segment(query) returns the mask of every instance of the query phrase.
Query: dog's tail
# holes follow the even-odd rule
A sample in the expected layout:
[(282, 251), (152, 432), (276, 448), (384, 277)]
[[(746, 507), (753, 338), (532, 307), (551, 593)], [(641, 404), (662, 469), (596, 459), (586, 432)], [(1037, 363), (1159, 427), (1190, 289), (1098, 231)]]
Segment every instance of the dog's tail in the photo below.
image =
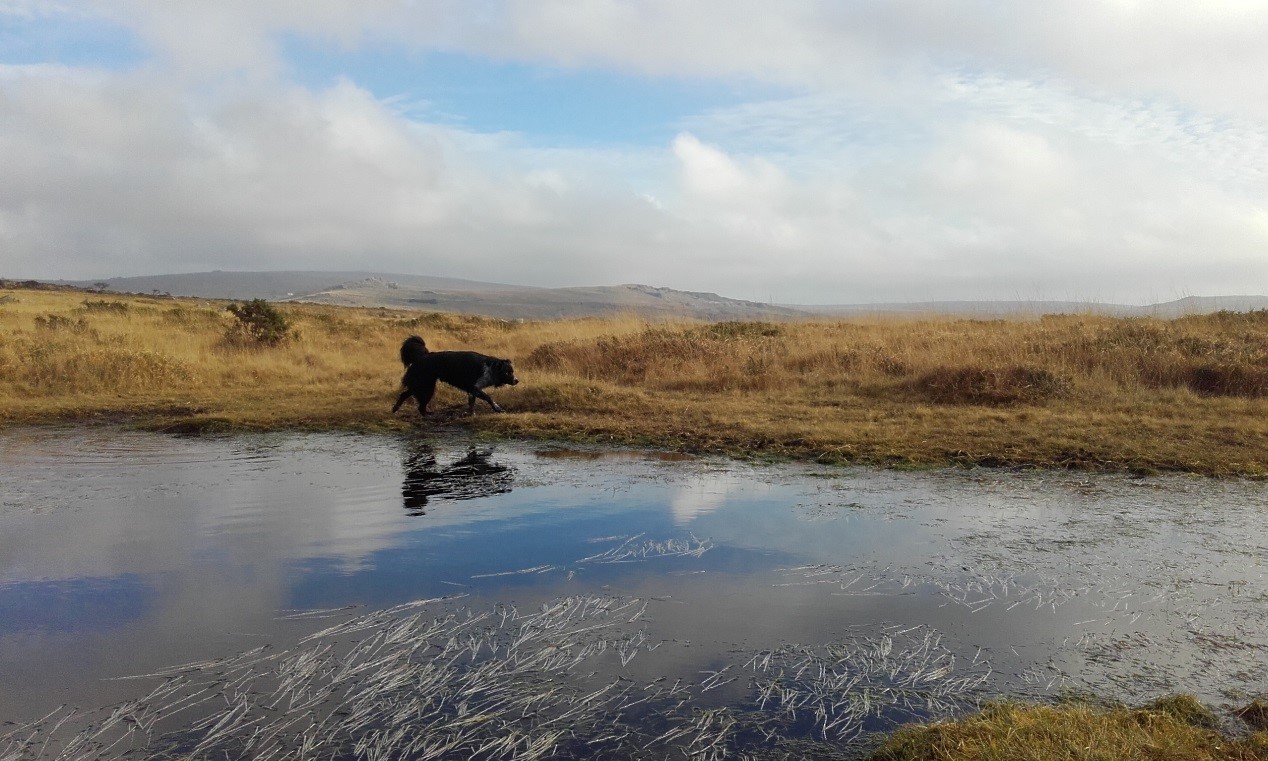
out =
[(401, 346), (400, 351), (400, 357), (403, 364), (407, 369), (421, 358), (429, 352), (422, 338), (416, 335), (412, 335), (406, 339)]

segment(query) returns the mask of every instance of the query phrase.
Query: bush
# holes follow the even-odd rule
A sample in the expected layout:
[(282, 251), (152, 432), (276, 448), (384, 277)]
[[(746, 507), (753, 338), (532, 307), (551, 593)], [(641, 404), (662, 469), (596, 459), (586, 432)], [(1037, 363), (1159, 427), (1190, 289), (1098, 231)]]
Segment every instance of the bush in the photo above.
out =
[(955, 368), (941, 367), (923, 375), (912, 383), (912, 389), (928, 401), (945, 404), (1003, 405), (1021, 403), (1038, 403), (1063, 394), (1067, 384), (1063, 379), (1045, 369), (1014, 366), (1005, 368), (991, 369), (968, 367)]
[(292, 336), (290, 321), (269, 302), (259, 298), (240, 304), (230, 304), (227, 308), (239, 321), (226, 332), (226, 339), (231, 343), (252, 343), (260, 345), (275, 346)]
[(1215, 396), (1268, 397), (1268, 369), (1238, 365), (1220, 365), (1202, 364), (1188, 369), (1185, 379), (1189, 388), (1199, 394)]
[(783, 335), (785, 330), (780, 326), (769, 322), (755, 321), (722, 321), (694, 330), (700, 337), (722, 341), (778, 337)]

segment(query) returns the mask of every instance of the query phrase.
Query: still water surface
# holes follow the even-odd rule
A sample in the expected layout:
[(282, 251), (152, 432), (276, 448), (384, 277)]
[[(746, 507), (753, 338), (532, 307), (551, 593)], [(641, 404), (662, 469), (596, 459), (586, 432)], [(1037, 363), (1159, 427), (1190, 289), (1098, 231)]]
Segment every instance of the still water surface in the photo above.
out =
[[(996, 696), (1043, 698), (1079, 690), (1133, 702), (1185, 690), (1217, 705), (1268, 690), (1268, 485), (1245, 481), (972, 470), (907, 473), (800, 465), (758, 465), (639, 452), (608, 452), (478, 441), (461, 432), (421, 433), (405, 437), (307, 434), (185, 438), (114, 430), (0, 432), (0, 718), (23, 726), (65, 705), (79, 711), (59, 732), (92, 718), (92, 710), (144, 695), (183, 673), (168, 702), (199, 685), (250, 715), (265, 672), (282, 693), (344, 669), (325, 697), (384, 690), (379, 705), (401, 705), (395, 682), (442, 663), (434, 686), (408, 688), (414, 698), (430, 689), (472, 695), (494, 683), (522, 685), (484, 706), (479, 729), (435, 754), (468, 752), (478, 740), (489, 757), (529, 756), (541, 726), (495, 747), (512, 725), (493, 720), (511, 704), (523, 715), (562, 716), (564, 755), (722, 751), (773, 747), (801, 737), (854, 742), (906, 720), (953, 714)], [(207, 710), (168, 715), (150, 734), (181, 732), (243, 751), (227, 728), (190, 730)], [(450, 730), (466, 705), (451, 697), (434, 701), (434, 717)], [(347, 746), (390, 720), (347, 721)], [(307, 753), (279, 728), (275, 757)], [(306, 652), (328, 665), (286, 677), (308, 662)]]

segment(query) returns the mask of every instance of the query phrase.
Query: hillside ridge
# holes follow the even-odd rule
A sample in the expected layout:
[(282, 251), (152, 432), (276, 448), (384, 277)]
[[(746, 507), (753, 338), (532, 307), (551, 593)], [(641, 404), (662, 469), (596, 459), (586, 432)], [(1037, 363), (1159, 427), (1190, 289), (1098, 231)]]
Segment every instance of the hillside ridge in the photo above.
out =
[(1224, 311), (1244, 312), (1268, 308), (1268, 295), (1189, 296), (1143, 306), (1089, 301), (1008, 300), (897, 302), (845, 304), (772, 304), (728, 297), (711, 292), (685, 290), (642, 284), (554, 287), (527, 286), (444, 277), (359, 271), (296, 271), (219, 271), (109, 278), (92, 281), (42, 281), (104, 291), (241, 300), (259, 298), (274, 301), (299, 301), (346, 306), (379, 307), (476, 314), (509, 319), (545, 319), (606, 316), (627, 313), (645, 316), (714, 320), (795, 319), (882, 315), (946, 315), (973, 318), (994, 318), (1086, 313), (1167, 318)]

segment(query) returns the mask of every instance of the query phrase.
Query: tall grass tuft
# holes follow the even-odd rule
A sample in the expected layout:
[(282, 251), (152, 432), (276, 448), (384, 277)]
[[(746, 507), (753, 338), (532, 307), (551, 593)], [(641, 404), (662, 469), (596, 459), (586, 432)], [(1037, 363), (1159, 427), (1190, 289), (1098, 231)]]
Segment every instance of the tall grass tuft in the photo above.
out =
[(1260, 697), (1236, 711), (1236, 715), (1252, 728), (1259, 731), (1268, 732), (1268, 698)]

